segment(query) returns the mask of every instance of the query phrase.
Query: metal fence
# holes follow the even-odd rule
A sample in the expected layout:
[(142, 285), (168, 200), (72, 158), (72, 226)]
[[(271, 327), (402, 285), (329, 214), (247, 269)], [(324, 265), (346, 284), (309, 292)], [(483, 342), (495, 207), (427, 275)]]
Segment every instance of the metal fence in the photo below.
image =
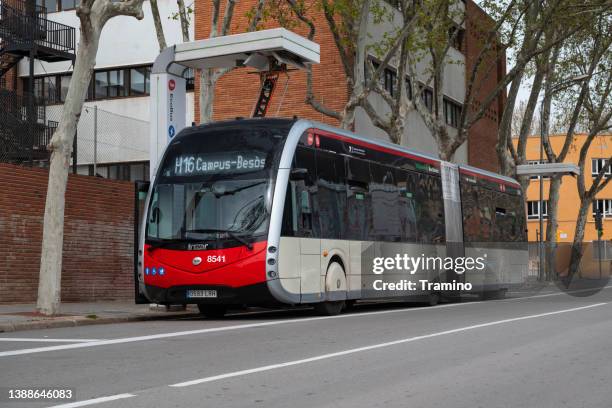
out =
[[(149, 161), (149, 122), (107, 111), (91, 105), (84, 107), (77, 127), (76, 148), (76, 164), (80, 174), (100, 175), (108, 177), (102, 170), (112, 164), (124, 163), (145, 162)], [(62, 105), (47, 106), (47, 119), (52, 122), (60, 120)]]
[[(535, 278), (552, 281), (556, 280), (569, 274), (588, 279), (606, 279), (612, 276), (612, 243), (608, 241), (601, 241), (601, 243), (595, 242), (584, 242), (577, 248), (572, 248), (572, 243), (549, 243), (545, 242), (541, 245), (537, 242), (529, 242), (529, 260), (528, 273), (531, 278)], [(572, 266), (573, 250), (581, 253), (580, 262)]]

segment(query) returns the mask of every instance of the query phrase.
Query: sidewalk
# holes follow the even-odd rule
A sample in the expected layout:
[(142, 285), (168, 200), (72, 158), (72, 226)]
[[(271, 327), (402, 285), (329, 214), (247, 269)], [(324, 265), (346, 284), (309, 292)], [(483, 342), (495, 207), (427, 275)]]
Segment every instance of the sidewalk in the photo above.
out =
[(169, 312), (164, 306), (151, 307), (147, 305), (138, 305), (128, 302), (101, 302), (99, 303), (65, 303), (61, 305), (60, 314), (53, 317), (44, 316), (36, 313), (36, 304), (14, 304), (0, 305), (0, 333), (36, 329), (80, 326), (85, 325), (114, 323), (163, 319), (198, 315), (198, 310), (194, 305), (188, 306), (187, 310), (182, 310), (174, 305)]

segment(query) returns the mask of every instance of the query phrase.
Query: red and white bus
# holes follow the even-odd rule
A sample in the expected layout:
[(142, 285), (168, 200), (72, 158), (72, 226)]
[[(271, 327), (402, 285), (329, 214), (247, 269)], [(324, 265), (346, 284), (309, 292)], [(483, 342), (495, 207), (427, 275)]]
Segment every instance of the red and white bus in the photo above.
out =
[[(215, 123), (185, 129), (168, 144), (146, 199), (138, 252), (138, 291), (150, 301), (161, 304), (197, 304), (204, 315), (221, 316), (231, 306), (286, 304), (311, 304), (324, 314), (338, 314), (347, 303), (381, 297), (407, 297), (405, 292), (378, 292), (373, 289), (372, 257), (397, 254), (428, 255), (455, 257), (488, 253), (490, 261), (485, 271), (462, 273), (439, 269), (419, 271), (420, 276), (436, 282), (469, 281), (480, 294), (497, 294), (523, 279), (526, 267), (525, 226), (525, 209), (520, 187), (515, 180), (471, 167), (452, 164), (427, 155), (308, 120), (270, 119), (251, 119)], [(445, 294), (438, 289), (412, 293), (434, 303)]]

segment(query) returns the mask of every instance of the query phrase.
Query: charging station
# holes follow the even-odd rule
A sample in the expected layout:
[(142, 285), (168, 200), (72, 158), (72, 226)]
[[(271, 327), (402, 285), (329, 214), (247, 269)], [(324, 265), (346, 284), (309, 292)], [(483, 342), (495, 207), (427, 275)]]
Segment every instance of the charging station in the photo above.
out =
[[(262, 73), (270, 73), (291, 68), (304, 70), (320, 62), (320, 49), (319, 45), (301, 36), (283, 28), (277, 28), (212, 38), (178, 44), (164, 49), (155, 60), (151, 71), (150, 86), (151, 103), (150, 108), (151, 123), (150, 128), (150, 181), (154, 179), (160, 158), (171, 139), (186, 126), (186, 82), (184, 75), (188, 69), (251, 67)], [(264, 80), (253, 116), (264, 116), (275, 84)]]

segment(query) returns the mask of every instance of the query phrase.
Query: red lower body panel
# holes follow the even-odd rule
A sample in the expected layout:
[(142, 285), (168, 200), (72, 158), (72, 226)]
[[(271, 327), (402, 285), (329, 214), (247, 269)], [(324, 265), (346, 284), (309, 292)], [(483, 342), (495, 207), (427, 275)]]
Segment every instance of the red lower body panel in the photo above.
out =
[(258, 284), (266, 281), (266, 270), (265, 266), (267, 242), (255, 242), (251, 250), (245, 247), (238, 247), (225, 249), (193, 251), (181, 250), (175, 250), (160, 248), (149, 250), (146, 244), (144, 252), (144, 271), (143, 276), (145, 284), (161, 288), (168, 288), (178, 286), (192, 286), (204, 285), (221, 286), (236, 288)]

